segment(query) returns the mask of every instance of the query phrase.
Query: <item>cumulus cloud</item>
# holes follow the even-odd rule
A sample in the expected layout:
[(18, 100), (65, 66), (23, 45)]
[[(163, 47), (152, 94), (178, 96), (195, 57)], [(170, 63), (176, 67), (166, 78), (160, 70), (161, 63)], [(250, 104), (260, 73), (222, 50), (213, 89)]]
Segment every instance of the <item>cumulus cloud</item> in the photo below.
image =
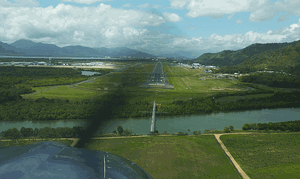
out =
[(194, 38), (174, 37), (172, 43), (170, 43), (170, 47), (174, 49), (180, 50), (184, 49), (187, 50), (192, 51), (194, 55), (198, 56), (203, 53), (212, 52), (219, 52), (225, 50), (235, 50), (244, 48), (254, 43), (279, 43), (297, 41), (295, 40), (300, 39), (300, 19), (299, 22), (278, 30), (274, 31), (269, 30), (265, 33), (259, 33), (251, 31), (244, 34), (233, 34), (221, 36), (217, 34), (213, 34), (207, 38)]
[(218, 18), (222, 17), (226, 14), (232, 14), (237, 12), (241, 12), (252, 11), (256, 9), (267, 2), (269, 0), (183, 0), (185, 1), (177, 0), (170, 0), (171, 4), (171, 7), (178, 8), (186, 8), (190, 11), (186, 14), (191, 17), (196, 17), (209, 16), (213, 18)]
[(149, 12), (145, 12), (134, 10), (130, 10), (118, 9), (102, 3), (95, 7), (78, 7), (71, 5), (66, 5), (61, 3), (55, 7), (51, 6), (45, 8), (39, 7), (0, 7), (0, 38), (2, 42), (11, 43), (20, 39), (30, 39), (36, 42), (51, 43), (59, 46), (74, 45), (79, 45), (93, 47), (114, 47), (123, 46), (155, 54), (164, 53), (165, 51), (174, 52), (184, 50), (192, 52), (196, 55), (202, 52), (216, 52), (231, 49), (240, 49), (254, 43), (289, 42), (294, 41), (300, 37), (300, 22), (291, 25), (281, 29), (260, 33), (250, 31), (244, 34), (233, 34), (222, 36), (214, 34), (206, 38), (202, 37), (198, 37), (190, 38), (186, 36), (173, 35), (166, 31), (161, 31), (157, 29), (166, 27), (167, 21), (175, 22), (181, 19), (178, 15), (166, 13), (162, 15)]
[(238, 19), (235, 23), (239, 24), (243, 22), (241, 19)]
[(138, 5), (137, 7), (142, 8), (149, 8), (147, 7), (155, 8), (159, 8), (159, 5), (150, 5), (149, 3), (145, 3), (145, 4)]
[[(209, 16), (213, 18), (220, 18), (227, 14), (233, 14), (228, 17), (229, 21), (234, 13), (243, 12), (250, 12), (250, 18), (249, 16), (250, 21), (255, 22), (269, 21), (273, 19), (276, 13), (283, 12), (287, 12), (291, 15), (300, 16), (300, 12), (299, 10), (300, 4), (300, 0), (288, 0), (272, 2), (269, 2), (269, 0), (170, 0), (170, 4), (172, 8), (186, 8), (188, 11), (187, 16), (194, 18), (197, 17)], [(276, 21), (281, 22), (287, 20), (287, 15), (283, 15)]]
[(167, 21), (172, 22), (177, 22), (181, 20), (181, 17), (178, 15), (174, 13), (163, 13), (163, 15), (166, 19)]
[(34, 7), (39, 6), (39, 3), (35, 0), (13, 0), (13, 3), (6, 0), (0, 0), (0, 7)]
[(98, 2), (109, 1), (111, 0), (62, 0), (62, 2), (70, 2), (84, 4), (92, 4)]
[[(289, 16), (290, 15), (300, 16), (300, 12), (299, 9), (300, 5), (300, 1), (298, 0), (285, 0), (284, 2), (280, 1), (278, 1), (274, 3), (269, 2), (261, 6), (250, 14), (250, 21), (257, 22), (265, 21), (273, 19), (276, 13), (281, 12), (288, 12)], [(287, 18), (287, 16), (286, 15), (282, 15), (276, 20), (279, 22), (285, 21)]]
[(171, 7), (178, 8), (182, 8), (191, 1), (189, 0), (170, 0), (171, 4)]
[(289, 20), (288, 16), (286, 15), (288, 14), (282, 14), (277, 20), (277, 22), (283, 22)]
[(121, 7), (130, 7), (130, 3), (126, 3), (128, 4), (125, 4)]
[(61, 3), (55, 7), (51, 6), (45, 8), (39, 7), (32, 8), (26, 7), (0, 7), (0, 21), (2, 25), (0, 28), (1, 33), (0, 38), (6, 41), (13, 41), (24, 38), (28, 38), (42, 42), (45, 40), (50, 41), (62, 46), (73, 42), (76, 43), (80, 42), (81, 45), (98, 46), (98, 45), (119, 46), (123, 43), (126, 44), (132, 40), (127, 38), (136, 38), (146, 32), (145, 27), (150, 26), (150, 27), (159, 26), (166, 22), (163, 17), (149, 12), (144, 12), (132, 10), (116, 9), (102, 3), (96, 7), (78, 7)]

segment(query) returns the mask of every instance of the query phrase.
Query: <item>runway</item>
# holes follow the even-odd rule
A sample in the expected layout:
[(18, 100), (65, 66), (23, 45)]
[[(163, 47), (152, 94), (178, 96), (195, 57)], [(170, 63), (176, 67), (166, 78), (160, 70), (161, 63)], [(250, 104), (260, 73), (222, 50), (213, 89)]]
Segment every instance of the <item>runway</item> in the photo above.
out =
[(148, 78), (146, 82), (141, 85), (140, 84), (140, 88), (161, 88), (174, 89), (174, 87), (173, 85), (168, 83), (168, 80), (165, 73), (164, 74), (163, 66), (161, 62), (158, 62), (156, 63), (151, 75)]

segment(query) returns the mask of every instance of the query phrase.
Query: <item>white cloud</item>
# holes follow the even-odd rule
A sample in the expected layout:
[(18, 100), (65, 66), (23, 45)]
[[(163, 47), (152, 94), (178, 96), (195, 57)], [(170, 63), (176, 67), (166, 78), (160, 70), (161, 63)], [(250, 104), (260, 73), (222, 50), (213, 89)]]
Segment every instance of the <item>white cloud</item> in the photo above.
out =
[(234, 15), (235, 14), (230, 14), (232, 15), (228, 16), (228, 20), (232, 20), (231, 19)]
[(295, 40), (300, 39), (300, 18), (299, 22), (278, 30), (274, 31), (270, 30), (265, 33), (259, 33), (251, 31), (244, 34), (233, 34), (221, 36), (217, 34), (213, 34), (207, 38), (191, 38), (193, 39), (182, 37), (173, 37), (172, 43), (168, 44), (174, 51), (178, 50), (178, 51), (183, 49), (187, 50), (192, 51), (194, 55), (198, 56), (203, 53), (212, 52), (219, 52), (225, 50), (235, 50), (244, 48), (254, 43), (279, 43), (297, 41)]
[(166, 19), (167, 21), (172, 22), (177, 22), (181, 20), (181, 17), (178, 15), (174, 13), (163, 13), (163, 15)]
[(170, 0), (171, 4), (171, 7), (176, 8), (183, 8), (186, 4), (190, 2), (190, 0)]
[(269, 31), (265, 33), (259, 33), (250, 31), (244, 34), (233, 34), (222, 36), (217, 34), (213, 34), (207, 38), (197, 37), (199, 38), (191, 38), (184, 36), (177, 36), (163, 33), (158, 30), (152, 30), (152, 27), (159, 29), (167, 26), (166, 20), (174, 22), (180, 20), (180, 16), (166, 13), (162, 16), (154, 13), (131, 10), (118, 9), (102, 3), (96, 7), (78, 7), (71, 5), (66, 5), (61, 3), (55, 7), (50, 6), (46, 8), (38, 7), (0, 7), (0, 41), (10, 43), (20, 39), (30, 39), (37, 42), (51, 43), (59, 46), (74, 45), (79, 45), (93, 47), (111, 47), (124, 46), (144, 51), (155, 54), (162, 53), (166, 51), (173, 52), (184, 50), (190, 51), (196, 54), (203, 52), (216, 52), (228, 49), (241, 49), (253, 43), (290, 42), (300, 38), (300, 22), (291, 25), (282, 29)]
[(186, 14), (191, 17), (196, 17), (209, 16), (213, 18), (218, 18), (222, 17), (226, 14), (232, 14), (238, 12), (243, 12), (252, 11), (256, 9), (266, 3), (269, 0), (185, 0), (183, 1), (179, 0), (170, 0), (171, 4), (172, 7), (177, 8), (181, 8), (185, 7), (190, 11)]
[[(250, 16), (250, 20), (255, 22), (259, 22), (273, 19), (276, 13), (281, 12), (288, 12), (289, 16), (290, 15), (300, 16), (300, 12), (299, 9), (300, 5), (300, 1), (298, 0), (285, 0), (284, 2), (280, 1), (278, 1), (274, 3), (267, 3), (260, 7), (256, 10), (252, 12)], [(282, 21), (287, 19), (286, 15), (281, 15), (277, 20), (278, 22), (282, 22)]]
[(138, 5), (137, 7), (142, 8), (149, 8), (147, 7), (155, 8), (159, 8), (159, 5), (150, 5), (149, 3), (145, 3), (145, 4)]
[(241, 19), (238, 19), (235, 23), (239, 24), (243, 22)]
[(60, 3), (56, 7), (50, 6), (45, 8), (39, 7), (32, 8), (28, 7), (0, 7), (0, 31), (5, 33), (0, 33), (0, 41), (12, 42), (16, 40), (24, 38), (42, 42), (46, 39), (47, 43), (52, 42), (60, 46), (67, 44), (78, 44), (79, 43), (84, 46), (119, 46), (121, 43), (125, 45), (131, 42), (131, 38), (137, 38), (146, 32), (144, 28), (148, 26), (159, 26), (166, 22), (161, 16), (148, 12), (143, 12), (132, 10), (116, 9), (102, 3), (96, 7), (78, 7), (71, 5), (67, 5)]
[(84, 4), (91, 4), (99, 2), (107, 1), (111, 1), (109, 0), (60, 0), (63, 2), (70, 2)]
[(130, 7), (130, 3), (126, 3), (128, 4), (125, 4), (121, 7)]
[(37, 0), (12, 0), (15, 2), (13, 3), (6, 0), (0, 0), (0, 7), (34, 7), (39, 6), (39, 4)]
[(289, 20), (288, 16), (286, 15), (288, 14), (282, 14), (277, 20), (277, 22), (283, 22)]
[[(269, 2), (269, 0), (170, 0), (170, 4), (172, 8), (185, 8), (190, 11), (187, 14), (187, 15), (194, 18), (197, 17), (209, 16), (213, 18), (220, 18), (227, 14), (233, 14), (228, 17), (229, 21), (234, 13), (243, 12), (249, 12), (251, 13), (249, 18), (251, 22), (256, 22), (269, 21), (273, 19), (276, 13), (282, 12), (286, 12), (290, 15), (300, 16), (300, 10), (299, 12), (300, 4), (300, 0), (288, 0), (272, 2)], [(284, 21), (288, 19), (286, 15), (281, 15), (277, 21), (280, 22)]]

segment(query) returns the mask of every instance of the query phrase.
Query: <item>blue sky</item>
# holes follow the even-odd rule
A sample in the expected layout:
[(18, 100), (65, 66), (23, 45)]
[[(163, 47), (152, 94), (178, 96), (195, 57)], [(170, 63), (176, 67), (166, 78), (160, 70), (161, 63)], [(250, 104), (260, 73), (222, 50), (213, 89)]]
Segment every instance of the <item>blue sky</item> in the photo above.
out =
[(235, 50), (243, 48), (254, 43), (269, 43), (292, 42), (300, 39), (300, 24), (299, 20), (300, 12), (300, 0), (154, 0), (150, 1), (132, 0), (112, 0), (108, 1), (96, 0), (0, 0), (0, 42), (11, 43), (20, 39), (27, 39), (37, 42), (50, 43), (58, 46), (77, 45), (92, 47), (117, 47), (123, 46), (153, 54), (168, 53), (183, 51), (189, 51), (193, 58), (208, 52), (218, 52), (224, 50)]

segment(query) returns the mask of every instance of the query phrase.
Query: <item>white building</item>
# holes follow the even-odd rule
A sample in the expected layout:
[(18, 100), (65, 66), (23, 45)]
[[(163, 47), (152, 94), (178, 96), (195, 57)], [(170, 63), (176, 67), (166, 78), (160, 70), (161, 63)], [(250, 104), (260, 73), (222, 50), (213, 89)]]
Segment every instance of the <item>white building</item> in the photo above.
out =
[(45, 62), (37, 62), (37, 65), (47, 65), (47, 63)]

